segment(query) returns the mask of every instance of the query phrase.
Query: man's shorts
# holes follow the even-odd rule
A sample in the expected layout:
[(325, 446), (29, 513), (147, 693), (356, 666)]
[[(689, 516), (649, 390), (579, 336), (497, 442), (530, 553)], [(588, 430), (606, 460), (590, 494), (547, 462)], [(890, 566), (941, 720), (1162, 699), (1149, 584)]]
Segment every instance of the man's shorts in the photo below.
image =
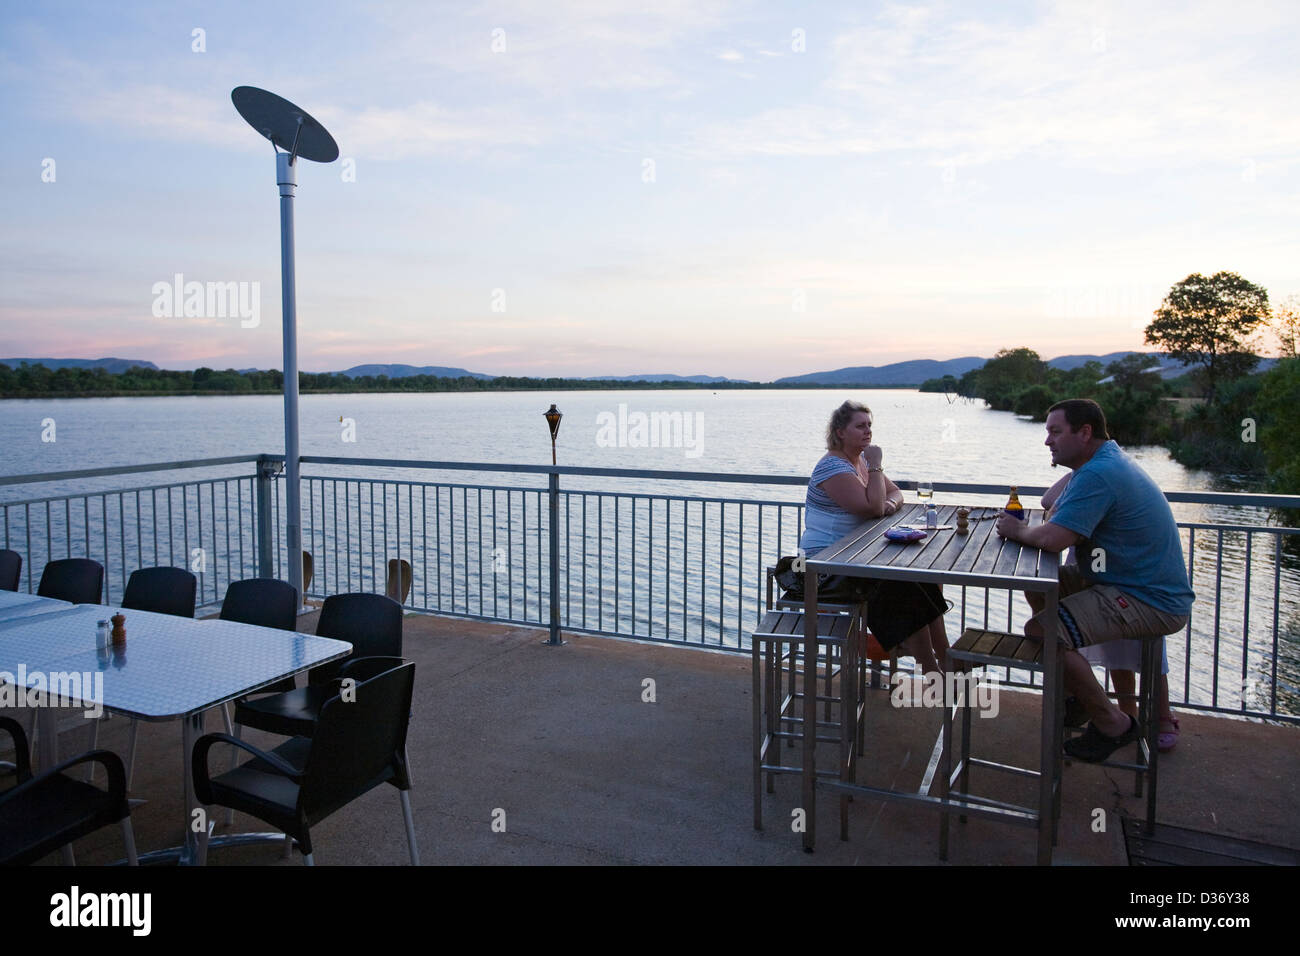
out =
[[(1058, 632), (1062, 643), (1070, 650), (1120, 639), (1140, 640), (1161, 637), (1186, 627), (1188, 616), (1171, 614), (1158, 610), (1111, 585), (1089, 583), (1074, 566), (1064, 565), (1059, 568), (1060, 590)], [(1044, 612), (1040, 612), (1031, 618), (1043, 626)]]

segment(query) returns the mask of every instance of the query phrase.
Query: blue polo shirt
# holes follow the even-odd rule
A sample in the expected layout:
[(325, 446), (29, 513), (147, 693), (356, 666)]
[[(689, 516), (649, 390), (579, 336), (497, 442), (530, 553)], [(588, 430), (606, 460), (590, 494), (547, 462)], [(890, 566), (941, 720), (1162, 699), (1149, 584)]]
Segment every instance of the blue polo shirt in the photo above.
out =
[(1195, 595), (1189, 584), (1178, 530), (1169, 504), (1155, 482), (1111, 439), (1074, 473), (1058, 501), (1051, 522), (1082, 536), (1075, 546), (1080, 570), (1089, 581), (1113, 586), (1159, 610), (1176, 615), (1189, 615)]

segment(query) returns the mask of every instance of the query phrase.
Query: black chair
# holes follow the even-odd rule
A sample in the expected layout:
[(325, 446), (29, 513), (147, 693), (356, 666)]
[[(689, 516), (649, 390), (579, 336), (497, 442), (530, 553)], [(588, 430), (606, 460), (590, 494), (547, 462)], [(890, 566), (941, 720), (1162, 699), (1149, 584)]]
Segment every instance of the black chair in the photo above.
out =
[(104, 572), (103, 566), (95, 560), (80, 558), (68, 558), (51, 561), (45, 565), (37, 591), (39, 596), (54, 598), (76, 604), (101, 604)]
[(287, 582), (268, 578), (259, 578), (232, 582), (228, 587), (222, 604), (219, 619), (291, 631), (296, 630), (298, 600), (295, 589)]
[(234, 723), (285, 736), (312, 736), (320, 708), (324, 701), (337, 692), (336, 682), (345, 661), (366, 657), (400, 657), (402, 653), (402, 609), (398, 603), (383, 595), (355, 593), (329, 596), (324, 602), (316, 630), (316, 635), (350, 642), (354, 646), (350, 658), (317, 666), (308, 673), (308, 686), (267, 696), (244, 699), (236, 703)]
[(22, 562), (22, 557), (18, 552), (8, 549), (0, 549), (0, 590), (17, 591), (19, 585)]
[[(299, 843), (307, 865), (315, 865), (309, 828), (385, 781), (399, 789), (412, 865), (420, 865), (409, 798), (411, 783), (405, 752), (413, 687), (414, 663), (398, 663), (358, 683), (348, 697), (334, 694), (321, 705), (314, 738), (293, 738), (268, 753), (226, 734), (208, 734), (197, 740), (192, 757), (195, 793), (201, 804), (223, 806), (246, 813), (277, 828)], [(228, 743), (253, 755), (254, 759), (213, 779), (209, 774), (208, 753), (216, 743)], [(208, 840), (206, 829), (200, 837), (199, 863), (205, 863)]]
[[(95, 750), (70, 759), (35, 777), (31, 774), (28, 742), (21, 726), (11, 718), (0, 716), (0, 730), (10, 734), (16, 751), (18, 785), (0, 794), (0, 865), (23, 865), (35, 862), (55, 850), (63, 847), (64, 864), (74, 864), (71, 842), (112, 823), (120, 822), (128, 860), (131, 865), (138, 864), (126, 793), (124, 767), (116, 754), (103, 750)], [(108, 778), (108, 792), (72, 779), (62, 772), (84, 762), (97, 762), (104, 765)]]
[(140, 568), (130, 575), (120, 607), (129, 610), (140, 610), (187, 618), (194, 618), (196, 599), (197, 579), (190, 571), (173, 567)]
[[(286, 582), (275, 579), (259, 578), (233, 582), (228, 586), (218, 619), (290, 631), (296, 630), (298, 599), (295, 589)], [(296, 685), (292, 676), (260, 690), (259, 693), (292, 691)]]
[[(76, 604), (100, 604), (103, 587), (104, 569), (99, 562), (84, 558), (68, 558), (48, 562), (43, 569), (37, 592), (39, 596), (52, 598)], [(60, 724), (59, 733), (80, 727), (83, 721), (79, 718), (75, 721), (65, 721)], [(91, 721), (90, 750), (95, 750), (98, 721)], [(95, 763), (87, 765), (87, 783), (93, 778)]]
[[(130, 574), (121, 605), (124, 610), (139, 610), (187, 618), (194, 618), (197, 587), (197, 579), (190, 571), (174, 567), (140, 568)], [(132, 718), (129, 733), (126, 778), (127, 788), (131, 788), (137, 743), (138, 721)], [(92, 728), (90, 745), (93, 749), (97, 744), (97, 724)], [(225, 714), (229, 729), (229, 712)]]

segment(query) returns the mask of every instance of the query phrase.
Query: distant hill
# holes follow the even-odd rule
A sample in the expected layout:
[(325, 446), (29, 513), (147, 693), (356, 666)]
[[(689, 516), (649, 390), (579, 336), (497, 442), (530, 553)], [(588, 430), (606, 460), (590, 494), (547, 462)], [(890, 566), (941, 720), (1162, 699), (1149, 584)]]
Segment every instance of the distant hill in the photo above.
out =
[[(1091, 361), (1099, 361), (1103, 367), (1114, 361), (1118, 361), (1132, 354), (1140, 354), (1133, 351), (1121, 351), (1099, 356), (1095, 355), (1072, 355), (1062, 356), (1046, 361), (1049, 366), (1065, 371), (1069, 371), (1080, 367)], [(1157, 353), (1139, 353), (1143, 354), (1152, 354), (1164, 361), (1165, 357)]]
[(471, 372), (461, 368), (430, 366), (417, 367), (403, 364), (371, 364), (356, 366), (340, 372), (331, 373), (355, 377), (384, 375), (391, 379), (423, 375), (446, 378), (470, 377), (480, 379), (491, 379), (496, 377), (488, 374)]
[[(779, 378), (772, 385), (828, 385), (878, 387), (915, 387), (927, 380), (950, 375), (959, 378), (968, 371), (982, 367), (988, 360), (976, 355), (945, 360), (911, 360), (880, 366), (857, 366)], [(455, 367), (396, 364), (367, 364), (332, 373), (353, 378), (367, 376), (397, 379), (420, 375), (454, 379), (464, 377), (489, 381), (498, 376)], [(52, 370), (63, 368), (86, 369), (102, 368), (111, 374), (119, 374), (133, 367), (160, 370), (150, 361), (116, 358), (84, 359), (23, 358), (0, 358), (0, 363), (15, 369), (22, 364), (41, 365)], [(1047, 360), (1047, 365), (1066, 371), (1078, 368), (1090, 361), (1097, 361), (1103, 366), (1133, 354), (1148, 354), (1160, 359), (1159, 374), (1166, 379), (1178, 377), (1192, 370), (1160, 353), (1136, 353), (1132, 351), (1120, 351), (1099, 355), (1066, 355)], [(644, 373), (631, 375), (571, 377), (572, 381), (597, 381), (649, 383), (660, 382), (689, 383), (697, 385), (746, 385), (759, 384), (748, 380), (701, 374), (686, 376), (669, 373)], [(1274, 359), (1262, 358), (1255, 371), (1265, 372), (1276, 363)], [(247, 367), (238, 371), (245, 373), (259, 371)]]
[(730, 383), (746, 383), (750, 381), (729, 378), (721, 376), (696, 375), (686, 376), (664, 373), (662, 374), (643, 374), (619, 376), (586, 376), (581, 380), (594, 381), (628, 381), (651, 382), (671, 381), (676, 382), (689, 382), (703, 384)]
[[(1098, 361), (1104, 368), (1111, 363), (1135, 354), (1149, 355), (1159, 360), (1160, 364), (1148, 371), (1160, 374), (1161, 378), (1166, 380), (1179, 377), (1190, 370), (1162, 353), (1152, 352), (1120, 351), (1099, 356), (1089, 355), (1077, 355), (1061, 356), (1047, 361), (1049, 366), (1065, 371), (1070, 371), (1081, 367), (1090, 361)], [(1103, 384), (1112, 381), (1111, 377), (1098, 380)]]
[(151, 362), (140, 360), (113, 358), (85, 359), (20, 358), (0, 358), (0, 363), (16, 369), (23, 363), (33, 366), (40, 365), (55, 371), (62, 368), (92, 369), (103, 368), (110, 374), (119, 374), (133, 367), (141, 367), (157, 370), (158, 366)]
[(972, 356), (942, 361), (930, 360), (912, 360), (881, 366), (865, 366), (844, 368), (832, 371), (818, 372), (778, 379), (775, 384), (815, 384), (881, 386), (915, 386), (931, 378), (940, 378), (947, 374), (959, 377), (972, 369), (982, 367), (988, 359)]
[[(989, 359), (970, 356), (943, 361), (927, 360), (911, 360), (883, 366), (858, 366), (777, 379), (776, 384), (887, 386), (917, 386), (928, 379), (950, 375), (959, 378), (968, 371), (982, 367)], [(1161, 360), (1159, 372), (1163, 378), (1177, 377), (1189, 370), (1161, 353), (1139, 353), (1132, 351), (1120, 351), (1099, 355), (1066, 355), (1047, 360), (1049, 366), (1067, 371), (1078, 368), (1090, 361), (1097, 361), (1104, 367), (1131, 354), (1150, 354)], [(1262, 372), (1273, 364), (1273, 360), (1263, 359), (1257, 369)]]

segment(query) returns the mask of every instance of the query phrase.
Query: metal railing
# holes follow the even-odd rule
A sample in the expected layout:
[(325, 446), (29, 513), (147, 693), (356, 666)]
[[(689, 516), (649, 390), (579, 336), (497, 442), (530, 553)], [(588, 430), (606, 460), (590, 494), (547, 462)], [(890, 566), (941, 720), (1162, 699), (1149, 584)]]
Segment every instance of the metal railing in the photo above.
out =
[[(309, 596), (388, 589), (390, 561), (409, 568), (410, 590), (402, 600), (412, 610), (586, 633), (742, 651), (764, 608), (765, 570), (781, 555), (795, 553), (802, 530), (805, 478), (478, 463), (303, 457), (303, 548), (315, 557)], [(179, 479), (128, 488), (91, 488), (0, 502), (0, 542), (24, 555), (24, 587), (32, 591), (46, 560), (87, 555), (106, 565), (106, 601), (120, 597), (132, 569), (159, 564), (188, 567), (199, 577), (199, 604), (218, 605), (229, 582), (253, 576), (281, 576), (288, 563), (283, 541), (281, 457), (263, 455), (1, 478), (0, 492), (7, 486), (91, 483), (108, 477), (178, 473)], [(1300, 560), (1284, 547), (1300, 530), (1249, 523), (1184, 519), (1179, 522), (1197, 601), (1186, 631), (1169, 639), (1171, 698), (1181, 706), (1300, 723)], [(1026, 604), (1007, 592), (951, 588), (950, 637), (968, 623), (1016, 629), (1029, 616)], [(1300, 497), (1182, 492), (1166, 495), (1173, 504), (1217, 509), (1300, 508)], [(1003, 486), (935, 482), (938, 494), (1002, 496)], [(767, 497), (676, 493), (704, 487), (771, 488)], [(1003, 680), (1024, 684), (1028, 675), (1006, 673)], [(561, 489), (560, 478), (593, 485)], [(486, 473), (503, 476), (493, 484), (475, 478)], [(784, 487), (792, 490), (787, 501), (771, 496)], [(413, 471), (448, 480), (415, 480)], [(1046, 489), (1021, 487), (1027, 496)]]

